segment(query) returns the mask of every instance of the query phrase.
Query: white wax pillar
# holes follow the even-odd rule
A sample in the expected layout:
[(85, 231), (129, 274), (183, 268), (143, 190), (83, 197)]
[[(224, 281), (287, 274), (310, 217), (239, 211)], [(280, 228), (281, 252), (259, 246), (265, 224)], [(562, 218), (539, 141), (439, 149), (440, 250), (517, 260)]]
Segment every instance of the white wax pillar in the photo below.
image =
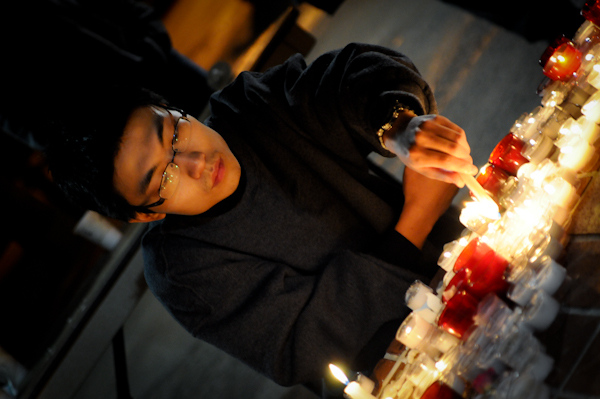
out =
[(550, 257), (546, 256), (539, 260), (541, 261), (537, 269), (536, 276), (535, 287), (546, 292), (547, 294), (552, 295), (555, 293), (563, 282), (566, 276), (566, 269)]
[(587, 117), (587, 118), (596, 123), (600, 122), (600, 90), (588, 98), (586, 102), (583, 105), (581, 109), (581, 113)]
[(544, 190), (547, 192), (552, 203), (566, 209), (573, 209), (579, 198), (576, 188), (571, 184), (558, 175), (543, 185)]
[(529, 304), (524, 309), (522, 322), (527, 326), (539, 331), (545, 331), (555, 319), (559, 310), (559, 303), (551, 296), (542, 290), (538, 290), (533, 296)]
[(540, 381), (544, 381), (551, 371), (554, 364), (554, 360), (549, 355), (542, 351), (539, 351), (535, 357), (531, 359), (529, 363), (526, 367), (524, 371), (530, 373), (535, 380)]
[(414, 313), (417, 314), (428, 322), (433, 324), (438, 316), (441, 306), (436, 306), (432, 309), (427, 303), (433, 303), (432, 295), (434, 298), (435, 295), (432, 288), (419, 281), (415, 281), (408, 289), (405, 296), (405, 300), (408, 307), (413, 310)]
[(596, 123), (588, 118), (584, 115), (577, 119), (577, 123), (580, 128), (580, 132), (579, 133), (582, 138), (586, 140), (589, 144), (593, 145), (597, 142), (600, 135), (600, 126)]
[(571, 136), (569, 137), (565, 136), (555, 144), (561, 148), (558, 160), (560, 165), (573, 171), (578, 172), (584, 169), (591, 164), (597, 159), (597, 155), (593, 146), (592, 146), (580, 136)]
[(555, 148), (553, 140), (542, 134), (540, 134), (534, 137), (533, 137), (526, 142), (523, 150), (523, 154), (530, 162), (534, 164), (538, 164), (545, 159), (551, 156)]
[(344, 393), (352, 399), (376, 399), (376, 397), (372, 395), (368, 392), (364, 390), (358, 382), (353, 381), (348, 384), (344, 390)]

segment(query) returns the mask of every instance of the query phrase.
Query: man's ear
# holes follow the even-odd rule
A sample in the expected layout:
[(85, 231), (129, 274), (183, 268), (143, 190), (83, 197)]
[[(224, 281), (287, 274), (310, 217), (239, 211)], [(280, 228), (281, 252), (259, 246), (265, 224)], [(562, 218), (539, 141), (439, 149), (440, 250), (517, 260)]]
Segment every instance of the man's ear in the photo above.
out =
[(136, 212), (135, 217), (129, 220), (129, 223), (146, 223), (161, 220), (165, 218), (167, 214), (163, 213), (148, 213)]

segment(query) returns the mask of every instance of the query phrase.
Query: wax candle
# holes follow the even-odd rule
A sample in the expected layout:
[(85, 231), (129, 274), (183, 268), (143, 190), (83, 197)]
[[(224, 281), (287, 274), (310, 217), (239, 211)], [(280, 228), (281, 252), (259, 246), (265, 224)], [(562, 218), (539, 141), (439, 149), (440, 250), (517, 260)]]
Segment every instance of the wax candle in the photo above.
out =
[(472, 267), (473, 264), (477, 264), (487, 253), (493, 251), (490, 247), (478, 237), (476, 237), (467, 244), (458, 257), (454, 265), (454, 271), (457, 272), (465, 267)]
[(465, 291), (459, 291), (447, 302), (438, 319), (438, 325), (443, 329), (456, 337), (461, 338), (465, 331), (474, 324), (473, 317), (476, 315), (478, 300)]
[(421, 397), (421, 399), (461, 399), (462, 396), (444, 383), (438, 380), (430, 385), (425, 391)]
[(552, 295), (556, 292), (566, 278), (566, 269), (549, 256), (545, 256), (540, 259), (539, 264), (536, 268), (535, 288), (546, 292), (547, 294)]
[(444, 270), (448, 272), (452, 270), (455, 262), (457, 258), (460, 254), (464, 248), (475, 236), (475, 235), (471, 233), (463, 236), (457, 240), (452, 241), (444, 245), (442, 253), (439, 258), (437, 264)]
[(550, 392), (548, 387), (537, 380), (534, 377), (527, 373), (520, 373), (515, 371), (502, 376), (501, 377), (496, 387), (494, 396), (495, 398), (512, 399), (529, 399), (533, 398), (546, 399), (550, 398)]
[(581, 108), (581, 113), (589, 119), (595, 123), (600, 123), (600, 90), (589, 97), (586, 101)]
[(585, 2), (584, 7), (583, 5), (581, 13), (585, 19), (591, 22), (597, 26), (600, 25), (600, 5), (597, 0), (590, 0)]
[(461, 211), (459, 218), (459, 220), (464, 226), (477, 235), (481, 235), (485, 233), (489, 224), (500, 217), (499, 209), (495, 202), (493, 207), (488, 203), (482, 203), (478, 201), (471, 202), (466, 202), (464, 207)]
[(566, 209), (573, 209), (580, 197), (575, 187), (560, 176), (555, 176), (543, 184), (543, 189), (549, 196), (552, 203)]
[(577, 71), (581, 64), (582, 53), (575, 48), (574, 44), (570, 40), (563, 36), (551, 43), (541, 56), (540, 63), (543, 68), (543, 73), (551, 79), (565, 81), (572, 77)]
[(588, 118), (584, 115), (579, 118), (575, 120), (571, 118), (564, 123), (559, 130), (560, 136), (563, 137), (563, 136), (576, 135), (582, 138), (592, 145), (597, 141), (600, 135), (600, 127), (594, 122)]
[[(330, 363), (329, 366), (330, 370), (335, 377), (346, 386), (343, 392), (352, 399), (377, 399), (373, 395), (362, 386), (358, 381), (350, 381), (342, 370), (338, 367)], [(368, 384), (371, 388), (375, 385)]]
[(594, 147), (592, 146), (585, 140), (579, 136), (572, 135), (563, 137), (555, 143), (560, 149), (560, 154), (558, 158), (558, 161), (560, 165), (575, 172), (584, 171), (598, 160), (598, 156)]
[(528, 162), (529, 162), (522, 154), (524, 143), (513, 134), (509, 133), (499, 142), (492, 152), (489, 158), (489, 163), (490, 163), (502, 169), (512, 175), (516, 175), (520, 166)]
[(438, 359), (441, 355), (449, 350), (459, 342), (457, 338), (451, 335), (426, 321), (413, 312), (404, 320), (397, 332), (396, 339), (407, 347), (417, 350), (426, 354), (433, 359)]
[[(591, 47), (600, 42), (600, 29), (594, 23), (587, 19), (586, 19), (578, 29), (573, 37), (573, 41), (576, 45), (579, 50), (584, 54), (588, 51)], [(583, 9), (582, 12), (583, 15)]]
[(559, 305), (557, 301), (549, 294), (542, 290), (538, 290), (532, 297), (528, 305), (523, 310), (522, 323), (531, 328), (538, 331), (545, 331), (555, 319), (558, 313)]
[(417, 280), (410, 286), (405, 295), (405, 300), (408, 307), (425, 320), (430, 323), (434, 323), (442, 307), (441, 301), (434, 293), (432, 288)]
[(529, 139), (524, 145), (523, 151), (523, 155), (532, 163), (536, 164), (540, 163), (544, 159), (552, 157), (556, 150), (553, 140), (542, 134), (536, 136)]
[(477, 177), (477, 182), (479, 182), (484, 189), (491, 195), (493, 199), (497, 202), (502, 189), (506, 183), (510, 176), (507, 172), (495, 166), (490, 164), (486, 164), (480, 171)]

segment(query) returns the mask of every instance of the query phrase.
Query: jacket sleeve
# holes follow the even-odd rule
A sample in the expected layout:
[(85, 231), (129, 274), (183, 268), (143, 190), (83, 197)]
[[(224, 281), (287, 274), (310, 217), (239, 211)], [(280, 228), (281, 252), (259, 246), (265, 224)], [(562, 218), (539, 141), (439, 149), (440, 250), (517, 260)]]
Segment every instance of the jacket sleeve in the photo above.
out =
[[(345, 250), (334, 255), (315, 272), (300, 271), (286, 264), (265, 260), (217, 246), (180, 237), (156, 236), (144, 239), (146, 278), (152, 291), (178, 322), (194, 336), (212, 344), (230, 354), (281, 385), (289, 385), (319, 380), (328, 373), (327, 364), (334, 363), (349, 365), (361, 350), (384, 323), (393, 321), (398, 325), (408, 312), (404, 302), (404, 294), (410, 284), (421, 276), (369, 255)], [(404, 254), (407, 259), (420, 256), (416, 249)], [(388, 336), (384, 348), (391, 342)]]
[[(326, 53), (307, 66), (301, 55), (292, 56), (285, 64), (269, 69), (265, 74), (249, 72), (242, 73), (233, 83), (212, 99), (211, 105), (215, 120), (234, 111), (239, 118), (244, 114), (263, 113), (265, 108), (270, 109), (273, 119), (280, 119), (282, 114), (290, 116), (286, 123), (297, 125), (299, 131), (309, 135), (335, 153), (350, 153), (358, 148), (361, 154), (375, 151), (385, 156), (394, 156), (380, 146), (376, 131), (389, 120), (395, 100), (412, 109), (417, 115), (437, 113), (437, 106), (431, 89), (408, 58), (401, 54), (381, 46), (353, 43), (340, 50)], [(256, 107), (253, 112), (248, 107), (249, 103)]]

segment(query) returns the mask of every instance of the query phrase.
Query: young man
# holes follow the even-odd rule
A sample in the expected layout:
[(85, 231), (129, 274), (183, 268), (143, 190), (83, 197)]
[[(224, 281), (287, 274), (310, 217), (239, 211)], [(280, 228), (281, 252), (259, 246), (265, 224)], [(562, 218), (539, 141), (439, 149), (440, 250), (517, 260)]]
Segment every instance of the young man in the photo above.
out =
[[(404, 305), (404, 292), (416, 278), (427, 282), (437, 269), (423, 266), (420, 251), (437, 220), (445, 212), (462, 181), (457, 172), (475, 174), (464, 131), (442, 116), (435, 116), (436, 106), (432, 91), (407, 58), (387, 48), (353, 43), (341, 50), (324, 54), (308, 67), (299, 55), (263, 74), (245, 73), (211, 99), (212, 114), (205, 125), (149, 92), (124, 90), (100, 106), (86, 104), (91, 113), (68, 114), (71, 126), (48, 151), (53, 178), (75, 202), (112, 217), (138, 222), (155, 222), (144, 238), (145, 274), (151, 290), (169, 311), (190, 333), (228, 352), (283, 385), (318, 382), (326, 373), (329, 362), (345, 363), (357, 370), (369, 369), (381, 357), (408, 311)], [(407, 166), (402, 186), (372, 173), (367, 156), (372, 151), (388, 156), (400, 155)], [(449, 233), (448, 240), (456, 238), (457, 230)], [(173, 84), (186, 85), (173, 77)]]

